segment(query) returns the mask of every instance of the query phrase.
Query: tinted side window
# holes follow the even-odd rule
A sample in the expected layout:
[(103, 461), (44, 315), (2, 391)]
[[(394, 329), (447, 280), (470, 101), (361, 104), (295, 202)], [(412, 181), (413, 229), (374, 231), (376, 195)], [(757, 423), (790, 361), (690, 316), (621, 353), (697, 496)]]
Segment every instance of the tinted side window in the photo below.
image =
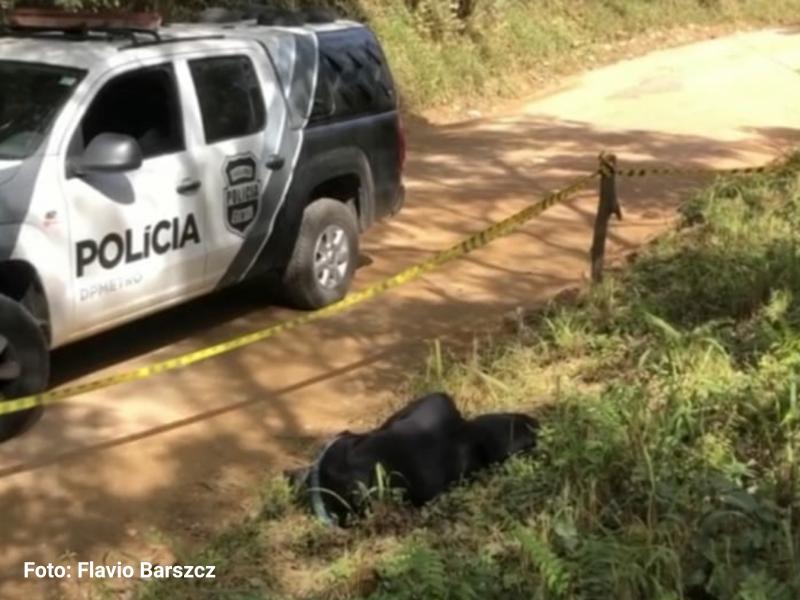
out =
[(312, 122), (389, 111), (397, 106), (392, 78), (383, 52), (372, 34), (365, 27), (347, 30), (319, 34), (320, 51), (320, 71), (311, 118)]
[(251, 135), (263, 129), (266, 121), (266, 112), (260, 86), (251, 61), (246, 57), (236, 56), (194, 60), (189, 63), (201, 110), (206, 142), (210, 144), (223, 140)]
[(113, 79), (104, 86), (93, 100), (70, 147), (71, 152), (79, 152), (100, 133), (117, 133), (130, 136), (137, 140), (145, 158), (183, 151), (185, 147), (180, 106), (177, 86), (171, 65), (161, 65), (124, 74)]

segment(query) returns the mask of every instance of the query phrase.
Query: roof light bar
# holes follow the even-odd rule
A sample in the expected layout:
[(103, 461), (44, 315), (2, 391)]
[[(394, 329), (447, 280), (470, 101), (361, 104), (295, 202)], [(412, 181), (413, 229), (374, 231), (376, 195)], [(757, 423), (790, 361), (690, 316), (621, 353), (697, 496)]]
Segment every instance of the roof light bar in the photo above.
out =
[(151, 12), (136, 12), (114, 11), (92, 12), (68, 12), (56, 9), (26, 8), (19, 8), (10, 12), (7, 17), (8, 25), (13, 28), (62, 30), (103, 29), (135, 29), (156, 31), (161, 25), (163, 20), (159, 13)]

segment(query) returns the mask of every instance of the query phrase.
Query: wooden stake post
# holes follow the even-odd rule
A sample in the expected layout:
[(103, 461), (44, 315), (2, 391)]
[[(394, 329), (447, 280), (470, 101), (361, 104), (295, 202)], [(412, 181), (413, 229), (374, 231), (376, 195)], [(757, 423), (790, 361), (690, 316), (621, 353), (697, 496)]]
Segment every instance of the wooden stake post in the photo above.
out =
[(591, 277), (594, 284), (602, 281), (603, 276), (605, 249), (610, 218), (612, 214), (616, 215), (618, 220), (622, 220), (622, 214), (616, 190), (616, 167), (617, 161), (616, 156), (609, 154), (601, 154), (599, 158), (601, 179), (600, 179), (598, 208), (594, 228), (593, 242), (590, 253), (591, 261)]

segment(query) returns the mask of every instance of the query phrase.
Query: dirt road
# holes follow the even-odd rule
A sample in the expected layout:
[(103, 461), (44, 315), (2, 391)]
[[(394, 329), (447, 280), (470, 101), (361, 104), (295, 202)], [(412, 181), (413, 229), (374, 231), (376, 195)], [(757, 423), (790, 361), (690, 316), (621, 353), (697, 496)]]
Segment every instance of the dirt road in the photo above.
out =
[[(507, 238), (416, 283), (328, 321), (173, 374), (84, 396), (49, 410), (29, 433), (0, 447), (0, 541), (0, 597), (36, 597), (60, 584), (22, 581), (22, 562), (67, 559), (132, 562), (162, 556), (165, 543), (198, 541), (236, 515), (268, 469), (291, 465), (305, 456), (316, 441), (343, 428), (355, 426), (394, 399), (397, 388), (426, 359), (426, 339), (496, 324), (503, 313), (516, 306), (534, 304), (582, 280), (597, 194), (589, 190)], [(616, 152), (624, 162), (665, 162), (722, 167), (758, 163), (800, 140), (800, 29), (747, 33), (655, 53), (580, 76), (558, 94), (521, 105), (513, 112), (442, 127), (419, 119), (410, 122), (409, 204), (399, 217), (370, 231), (363, 243), (364, 261), (356, 280), (360, 286), (389, 274), (518, 209), (541, 194), (595, 167), (597, 154), (604, 149)], [(205, 299), (55, 353), (57, 382), (146, 363), (253, 330), (290, 314), (270, 307), (262, 290), (252, 288)], [(680, 194), (698, 181), (654, 180), (627, 181), (620, 186), (626, 219), (613, 227), (612, 247), (618, 251), (633, 248), (665, 225)]]

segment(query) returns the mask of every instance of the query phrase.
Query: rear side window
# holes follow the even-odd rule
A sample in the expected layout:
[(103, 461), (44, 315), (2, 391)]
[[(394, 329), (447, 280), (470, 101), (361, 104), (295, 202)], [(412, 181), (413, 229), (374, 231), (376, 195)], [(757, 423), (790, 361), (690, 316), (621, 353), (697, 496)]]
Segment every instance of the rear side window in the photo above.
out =
[(367, 28), (355, 28), (346, 30), (319, 34), (319, 45), (320, 59), (319, 76), (311, 118), (312, 122), (390, 111), (396, 108), (396, 99), (392, 78), (384, 55), (372, 33)]
[(210, 144), (229, 139), (243, 137), (256, 133), (264, 128), (266, 121), (266, 111), (258, 79), (250, 59), (243, 56), (232, 56), (193, 60), (189, 63), (201, 110), (206, 142)]

